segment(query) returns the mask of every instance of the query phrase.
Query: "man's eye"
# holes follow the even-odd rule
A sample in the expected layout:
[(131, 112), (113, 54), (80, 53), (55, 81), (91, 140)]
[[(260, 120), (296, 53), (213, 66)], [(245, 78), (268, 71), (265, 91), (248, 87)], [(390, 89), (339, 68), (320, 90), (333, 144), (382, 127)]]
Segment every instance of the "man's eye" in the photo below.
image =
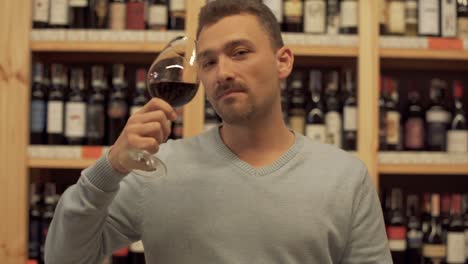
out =
[(203, 69), (204, 68), (207, 68), (214, 65), (215, 63), (215, 61), (213, 60), (208, 60), (206, 61), (202, 64)]
[(234, 52), (233, 57), (240, 57), (245, 55), (250, 51), (243, 49), (239, 50), (238, 50)]

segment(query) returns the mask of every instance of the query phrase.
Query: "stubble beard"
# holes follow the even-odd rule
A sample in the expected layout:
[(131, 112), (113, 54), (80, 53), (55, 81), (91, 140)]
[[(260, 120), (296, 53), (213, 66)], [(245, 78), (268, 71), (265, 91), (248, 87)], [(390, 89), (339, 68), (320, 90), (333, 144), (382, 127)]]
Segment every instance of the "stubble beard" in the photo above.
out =
[(217, 102), (213, 105), (216, 111), (221, 118), (226, 124), (235, 125), (242, 125), (247, 124), (253, 120), (256, 112), (256, 108), (254, 102), (252, 102), (252, 98), (247, 95), (247, 98), (243, 98), (241, 99), (237, 98), (232, 102)]

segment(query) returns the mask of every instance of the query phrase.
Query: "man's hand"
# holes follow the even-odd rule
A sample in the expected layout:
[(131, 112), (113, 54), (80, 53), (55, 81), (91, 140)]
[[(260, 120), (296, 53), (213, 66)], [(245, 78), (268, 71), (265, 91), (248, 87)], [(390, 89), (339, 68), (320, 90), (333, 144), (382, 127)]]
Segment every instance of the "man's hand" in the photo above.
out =
[(158, 152), (160, 144), (164, 143), (169, 136), (171, 131), (170, 122), (176, 119), (177, 115), (175, 111), (168, 103), (161, 99), (157, 98), (153, 98), (141, 109), (129, 118), (126, 125), (118, 138), (110, 149), (108, 157), (110, 163), (114, 169), (122, 173), (127, 174), (133, 169), (138, 169), (137, 167), (133, 168), (124, 168), (118, 160), (124, 157), (128, 158), (128, 155), (124, 155), (131, 150), (145, 150), (152, 154), (154, 154)]

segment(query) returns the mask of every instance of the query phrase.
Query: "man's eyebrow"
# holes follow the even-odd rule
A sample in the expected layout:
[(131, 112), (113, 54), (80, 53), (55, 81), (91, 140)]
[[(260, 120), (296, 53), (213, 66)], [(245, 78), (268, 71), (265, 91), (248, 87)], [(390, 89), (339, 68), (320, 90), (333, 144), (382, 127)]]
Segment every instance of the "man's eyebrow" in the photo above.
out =
[[(223, 46), (223, 50), (231, 49), (237, 46), (242, 45), (253, 46), (253, 42), (249, 41), (251, 40), (243, 39), (236, 39), (230, 41)], [(211, 49), (209, 49), (199, 53), (197, 56), (197, 60), (200, 60), (214, 53), (215, 53), (215, 51)]]

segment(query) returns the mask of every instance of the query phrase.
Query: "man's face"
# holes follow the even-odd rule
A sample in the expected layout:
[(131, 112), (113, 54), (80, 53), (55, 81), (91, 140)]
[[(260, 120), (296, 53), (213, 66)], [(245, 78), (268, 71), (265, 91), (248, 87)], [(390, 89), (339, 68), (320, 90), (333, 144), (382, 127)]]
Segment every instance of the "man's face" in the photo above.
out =
[(279, 86), (278, 63), (276, 53), (273, 49), (268, 35), (262, 27), (255, 16), (247, 14), (241, 14), (226, 17), (214, 24), (205, 26), (199, 35), (197, 46), (199, 73), (199, 77), (204, 86), (208, 99), (224, 121), (229, 124), (245, 124), (251, 121), (264, 116), (269, 113), (276, 101), (280, 101)]

